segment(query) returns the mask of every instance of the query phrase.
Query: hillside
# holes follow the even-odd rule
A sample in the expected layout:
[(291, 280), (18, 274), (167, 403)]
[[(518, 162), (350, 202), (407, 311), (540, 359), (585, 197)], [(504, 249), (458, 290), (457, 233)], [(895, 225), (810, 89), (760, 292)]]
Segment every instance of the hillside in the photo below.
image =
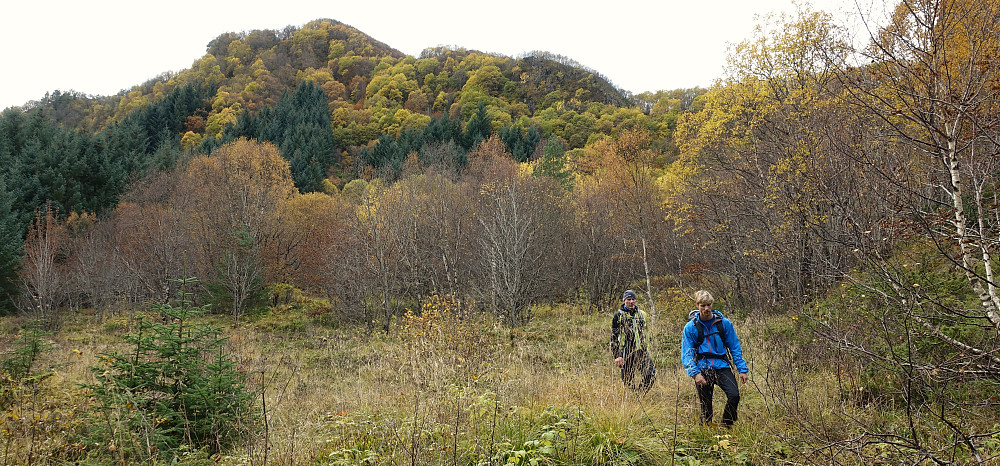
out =
[(540, 52), (516, 59), (463, 49), (429, 48), (418, 57), (405, 57), (402, 53), (354, 28), (334, 20), (320, 19), (298, 28), (290, 27), (281, 31), (267, 30), (222, 34), (208, 44), (206, 55), (195, 61), (192, 68), (154, 78), (120, 95), (96, 98), (70, 93), (55, 93), (34, 104), (33, 108), (46, 110), (49, 118), (66, 126), (93, 131), (121, 119), (131, 111), (158, 100), (180, 86), (197, 83), (217, 90), (205, 96), (213, 103), (207, 118), (211, 120), (227, 109), (238, 108), (254, 112), (266, 105), (275, 105), (282, 94), (293, 90), (305, 79), (325, 87), (332, 108), (347, 106), (374, 107), (365, 101), (379, 96), (379, 107), (396, 110), (409, 103), (407, 110), (427, 115), (448, 111), (455, 117), (462, 109), (452, 107), (456, 101), (463, 101), (462, 93), (478, 93), (473, 97), (488, 96), (508, 117), (514, 104), (527, 104), (528, 112), (512, 110), (529, 117), (555, 103), (575, 99), (584, 107), (593, 102), (621, 107), (632, 106), (631, 96), (612, 85), (599, 73), (583, 68), (568, 58)]
[[(995, 238), (999, 237), (1000, 69), (996, 25), (1000, 3), (949, 0), (908, 4), (862, 48), (831, 15), (804, 7), (791, 17), (773, 18), (733, 49), (726, 77), (711, 88), (622, 96), (597, 73), (543, 52), (511, 59), (458, 48), (427, 49), (420, 57), (403, 56), (343, 24), (321, 19), (301, 28), (222, 35), (192, 69), (151, 81), (110, 101), (59, 95), (60, 105), (0, 114), (0, 292), (2, 311), (0, 397), (17, 434), (3, 434), (11, 452), (47, 451), (54, 461), (94, 461), (362, 462), (661, 464), (668, 462), (895, 464), (992, 464), (1000, 457), (998, 385), (1000, 378), (1000, 288), (996, 287)], [(738, 427), (729, 432), (698, 425), (686, 400), (699, 374), (679, 372), (679, 329), (700, 290), (709, 290), (745, 340), (751, 377)], [(609, 318), (629, 288), (647, 315), (625, 329), (653, 328), (658, 390), (637, 406), (617, 388), (608, 353)], [(58, 442), (33, 443), (47, 427), (59, 433)], [(97, 379), (80, 394), (66, 387)], [(642, 337), (614, 340), (641, 346)]]
[[(168, 168), (192, 152), (204, 154), (238, 136), (275, 142), (291, 162), (297, 187), (304, 192), (320, 190), (325, 180), (339, 187), (369, 171), (381, 171), (390, 164), (397, 173), (406, 155), (436, 141), (439, 135), (405, 142), (406, 152), (374, 160), (363, 152), (385, 137), (398, 138), (405, 132), (431, 131), (431, 120), (443, 118), (462, 131), (481, 105), (482, 129), (459, 143), (464, 153), (470, 151), (475, 138), (503, 132), (509, 149), (520, 162), (534, 155), (541, 138), (557, 137), (570, 150), (582, 150), (586, 145), (631, 128), (651, 132), (655, 144), (671, 154), (670, 135), (685, 101), (664, 93), (645, 97), (642, 108), (634, 106), (635, 98), (616, 88), (596, 71), (584, 69), (570, 59), (539, 51), (516, 59), (462, 49), (434, 48), (425, 50), (420, 57), (409, 57), (348, 25), (323, 18), (300, 27), (222, 34), (208, 44), (207, 53), (186, 70), (153, 78), (117, 96), (101, 97), (56, 92), (22, 110), (7, 111), (1, 124), (7, 144), (0, 148), (0, 156), (15, 160), (1, 171), (10, 179), (38, 179), (37, 184), (8, 186), (10, 200), (22, 226), (35, 209), (49, 201), (62, 212), (100, 212), (112, 206), (128, 183), (154, 169)], [(320, 89), (303, 100), (282, 102), (283, 96), (294, 94), (304, 84)], [(262, 126), (273, 110), (282, 115), (281, 130), (265, 133)], [(292, 147), (283, 142), (300, 130), (326, 141), (317, 146), (299, 137)], [(47, 153), (40, 164), (38, 150)]]

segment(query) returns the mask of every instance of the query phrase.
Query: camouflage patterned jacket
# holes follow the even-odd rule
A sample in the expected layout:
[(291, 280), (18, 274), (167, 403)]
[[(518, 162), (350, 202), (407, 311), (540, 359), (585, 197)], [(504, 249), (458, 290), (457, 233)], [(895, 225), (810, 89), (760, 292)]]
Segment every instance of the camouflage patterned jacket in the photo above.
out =
[(648, 351), (648, 342), (646, 332), (646, 313), (637, 307), (631, 310), (623, 305), (616, 312), (612, 319), (610, 343), (610, 347), (613, 358), (622, 357), (626, 359), (638, 350), (643, 351)]

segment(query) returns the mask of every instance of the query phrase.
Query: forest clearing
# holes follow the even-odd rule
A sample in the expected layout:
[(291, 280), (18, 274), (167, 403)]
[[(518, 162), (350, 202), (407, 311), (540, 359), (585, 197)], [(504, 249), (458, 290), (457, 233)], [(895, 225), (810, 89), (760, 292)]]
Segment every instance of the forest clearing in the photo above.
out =
[[(252, 399), (246, 412), (230, 412), (215, 404), (217, 422), (229, 423), (233, 434), (219, 451), (213, 440), (200, 449), (181, 446), (172, 454), (177, 464), (821, 464), (897, 463), (918, 454), (914, 446), (882, 433), (916, 428), (928, 453), (961, 465), (977, 462), (929, 412), (907, 418), (899, 386), (875, 379), (871, 370), (828, 349), (797, 316), (773, 316), (767, 319), (735, 318), (752, 378), (744, 387), (739, 421), (730, 429), (700, 425), (694, 385), (679, 363), (679, 332), (690, 306), (682, 293), (660, 293), (662, 316), (652, 325), (650, 349), (658, 369), (658, 381), (645, 397), (624, 388), (608, 352), (609, 312), (586, 312), (570, 303), (538, 308), (530, 324), (516, 329), (504, 326), (481, 314), (462, 318), (448, 299), (428, 300), (419, 316), (409, 312), (388, 335), (367, 325), (338, 325), (331, 311), (315, 312), (317, 304), (305, 299), (283, 304), (234, 326), (228, 316), (200, 316), (183, 323), (189, 328), (216, 326), (227, 341), (221, 348), (245, 377), (242, 382)], [(140, 353), (123, 336), (137, 333), (136, 319), (125, 315), (98, 320), (82, 312), (54, 334), (42, 335), (19, 384), (3, 386), (2, 460), (6, 464), (112, 464), (160, 461), (155, 445), (181, 432), (143, 428), (154, 414), (128, 402), (109, 408), (81, 386), (99, 381), (109, 353), (131, 358)], [(28, 344), (4, 338), (6, 368), (26, 361)], [(980, 443), (979, 457), (988, 464), (1000, 454), (1000, 434)], [(965, 413), (964, 425), (996, 422), (985, 409)], [(5, 335), (16, 335), (19, 319), (6, 317), (2, 322)], [(137, 405), (152, 393), (134, 393)]]

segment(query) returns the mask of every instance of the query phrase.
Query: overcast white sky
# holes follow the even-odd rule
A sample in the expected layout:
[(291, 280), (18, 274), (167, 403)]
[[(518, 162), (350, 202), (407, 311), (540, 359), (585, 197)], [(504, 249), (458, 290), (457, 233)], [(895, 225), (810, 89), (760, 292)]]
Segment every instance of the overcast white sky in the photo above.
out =
[[(790, 0), (615, 0), (599, 2), (584, 0), (500, 0), (485, 2), (462, 0), (328, 0), (324, 1), (278, 0), (172, 0), (161, 2), (126, 0), (28, 0), (8, 3), (0, 17), (0, 109), (42, 98), (46, 92), (73, 90), (93, 95), (113, 95), (165, 72), (186, 69), (205, 53), (208, 42), (224, 32), (301, 26), (314, 19), (330, 18), (352, 26), (402, 52), (416, 56), (427, 47), (450, 45), (513, 56), (529, 51), (542, 50), (566, 56), (608, 77), (614, 84), (633, 93), (709, 85), (722, 74), (727, 46), (751, 37), (757, 14), (795, 10)], [(839, 18), (854, 9), (854, 0), (811, 0), (815, 8), (829, 11)]]

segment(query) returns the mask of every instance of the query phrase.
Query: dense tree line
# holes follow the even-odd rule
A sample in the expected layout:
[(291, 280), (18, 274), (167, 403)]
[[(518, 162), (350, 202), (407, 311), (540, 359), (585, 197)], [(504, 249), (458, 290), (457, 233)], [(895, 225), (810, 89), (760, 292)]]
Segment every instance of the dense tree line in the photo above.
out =
[(296, 187), (303, 193), (323, 190), (323, 181), (328, 177), (328, 171), (339, 165), (340, 153), (331, 130), (327, 99), (321, 89), (311, 82), (304, 82), (292, 93), (283, 95), (276, 106), (264, 108), (256, 114), (244, 112), (239, 115), (235, 125), (216, 138), (205, 139), (199, 148), (202, 153), (210, 153), (214, 148), (239, 138), (246, 138), (273, 143), (289, 161)]
[[(206, 54), (188, 70), (160, 75), (116, 96), (96, 97), (57, 91), (20, 109), (9, 109), (0, 119), (0, 156), (8, 182), (6, 194), (13, 213), (7, 221), (12, 237), (7, 244), (21, 244), (30, 219), (46, 204), (61, 217), (74, 213), (101, 213), (114, 206), (127, 187), (152, 171), (169, 169), (195, 152), (203, 154), (241, 137), (272, 142), (291, 163), (294, 183), (301, 192), (328, 191), (356, 177), (387, 176), (389, 180), (401, 176), (411, 153), (423, 165), (438, 163), (460, 170), (478, 142), (498, 132), (517, 162), (540, 156), (538, 142), (562, 140), (562, 150), (578, 151), (569, 157), (580, 158), (587, 143), (631, 128), (654, 132), (655, 144), (666, 145), (669, 128), (630, 106), (630, 98), (591, 70), (583, 69), (569, 59), (539, 52), (515, 59), (462, 49), (444, 48), (427, 49), (419, 58), (408, 57), (351, 27), (332, 20), (317, 20), (302, 27), (222, 34), (208, 45)], [(3, 282), (8, 285), (15, 276), (14, 268), (7, 268)], [(9, 253), (6, 259), (15, 261), (17, 254)]]
[(284, 93), (296, 88), (304, 81), (312, 82), (325, 93), (336, 142), (343, 149), (366, 146), (386, 134), (396, 137), (406, 128), (422, 129), (432, 118), (448, 112), (449, 118), (467, 122), (480, 103), (486, 104), (493, 129), (515, 126), (524, 131), (533, 126), (545, 137), (557, 134), (573, 148), (581, 148), (598, 133), (608, 136), (624, 128), (643, 128), (655, 133), (661, 142), (669, 140), (669, 118), (661, 114), (653, 119), (648, 109), (650, 100), (659, 101), (659, 94), (646, 95), (642, 100), (643, 111), (634, 106), (639, 100), (609, 83), (603, 76), (568, 59), (539, 51), (515, 59), (458, 48), (428, 48), (418, 57), (408, 57), (355, 29), (334, 20), (324, 19), (280, 31), (266, 30), (222, 34), (208, 44), (207, 53), (188, 70), (165, 74), (119, 95), (102, 99), (63, 93), (33, 104), (59, 115), (58, 121), (77, 128), (93, 130), (168, 96), (174, 89), (193, 84), (214, 89), (208, 114), (203, 116), (203, 126), (194, 129), (192, 136), (201, 139), (217, 137), (245, 111), (255, 114), (267, 107), (275, 107)]
[[(409, 128), (402, 131), (398, 137), (384, 135), (370, 148), (363, 148), (356, 161), (358, 173), (369, 170), (391, 180), (402, 175), (405, 161), (411, 154), (416, 156), (416, 161), (423, 165), (436, 165), (456, 171), (462, 170), (465, 166), (469, 152), (493, 134), (487, 109), (481, 102), (476, 111), (463, 128), (460, 121), (453, 120), (446, 115), (432, 119), (429, 124), (421, 129)], [(508, 126), (499, 131), (498, 136), (515, 162), (525, 162), (535, 155), (541, 140), (540, 132), (533, 126), (525, 130), (515, 126)]]
[[(5, 244), (21, 244), (31, 218), (53, 215), (60, 217), (73, 213), (104, 212), (114, 207), (128, 186), (148, 172), (172, 167), (181, 158), (180, 133), (191, 116), (207, 113), (206, 101), (208, 90), (193, 85), (180, 88), (164, 99), (130, 114), (122, 121), (111, 125), (95, 134), (71, 130), (52, 121), (44, 108), (23, 112), (9, 108), (0, 117), (0, 176), (8, 180), (3, 186), (4, 204), (9, 211), (2, 229)], [(2, 280), (9, 291), (10, 282), (16, 282), (16, 267), (4, 267)], [(4, 249), (4, 261), (14, 261), (18, 255), (17, 248)], [(5, 294), (2, 299), (10, 309), (10, 294)]]
[[(101, 217), (58, 219), (48, 214), (33, 224), (26, 249), (33, 275), (25, 279), (30, 297), (46, 299), (46, 310), (88, 305), (109, 312), (128, 309), (130, 303), (165, 300), (172, 294), (171, 279), (185, 271), (202, 278), (202, 296), (221, 304), (237, 318), (261, 304), (267, 288), (285, 282), (334, 301), (346, 320), (378, 321), (387, 331), (394, 317), (430, 294), (448, 295), (518, 326), (530, 318), (530, 306), (540, 300), (575, 299), (583, 306), (604, 306), (622, 283), (640, 275), (643, 255), (633, 228), (634, 214), (624, 219), (611, 209), (638, 209), (655, 218), (658, 208), (654, 198), (642, 198), (643, 205), (634, 204), (626, 187), (590, 176), (581, 199), (565, 189), (557, 177), (522, 171), (500, 139), (495, 134), (477, 144), (464, 168), (417, 161), (397, 182), (356, 179), (334, 194), (301, 193), (294, 188), (290, 164), (272, 143), (238, 139), (218, 147), (211, 155), (194, 157), (185, 164), (150, 177), (129, 191), (111, 214)], [(651, 218), (643, 232), (652, 261), (664, 262), (658, 247), (665, 232)], [(624, 166), (615, 152), (598, 153), (606, 166)]]

